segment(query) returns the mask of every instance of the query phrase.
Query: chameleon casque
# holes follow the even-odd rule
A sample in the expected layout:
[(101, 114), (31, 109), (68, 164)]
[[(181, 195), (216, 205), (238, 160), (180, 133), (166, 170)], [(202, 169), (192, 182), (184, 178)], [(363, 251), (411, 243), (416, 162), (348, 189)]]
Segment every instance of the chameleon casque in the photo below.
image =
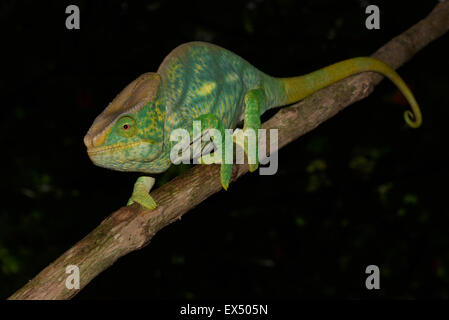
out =
[[(201, 130), (235, 128), (240, 121), (244, 120), (243, 130), (253, 129), (257, 132), (261, 125), (260, 117), (266, 110), (296, 102), (320, 89), (347, 77), (365, 71), (375, 71), (389, 78), (400, 90), (409, 102), (412, 111), (406, 111), (404, 115), (408, 125), (415, 128), (421, 125), (421, 112), (413, 95), (399, 75), (390, 67), (381, 61), (370, 57), (358, 57), (339, 62), (302, 76), (286, 78), (279, 78), (268, 76), (234, 53), (213, 44), (201, 42), (190, 42), (177, 47), (165, 58), (156, 73), (145, 73), (125, 87), (100, 115), (95, 120), (84, 139), (89, 157), (96, 165), (114, 170), (140, 172), (151, 174), (162, 173), (171, 166), (170, 153), (174, 143), (169, 140), (172, 129), (183, 128), (190, 131), (194, 120), (201, 120)], [(156, 204), (149, 193), (155, 181), (153, 177), (143, 176), (137, 179), (128, 205), (136, 202), (149, 209), (154, 209)], [(221, 163), (221, 183), (224, 189), (228, 188), (232, 172), (232, 164)], [(257, 158), (255, 164), (250, 164), (250, 171), (256, 170), (258, 165)]]

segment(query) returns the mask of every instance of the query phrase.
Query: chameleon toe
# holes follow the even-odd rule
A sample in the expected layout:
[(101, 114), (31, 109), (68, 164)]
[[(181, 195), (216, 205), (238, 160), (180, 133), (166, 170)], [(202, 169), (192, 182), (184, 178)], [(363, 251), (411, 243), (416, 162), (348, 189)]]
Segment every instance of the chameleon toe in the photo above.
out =
[(133, 195), (129, 200), (127, 204), (128, 205), (130, 205), (134, 203), (137, 203), (141, 205), (145, 208), (152, 210), (156, 208), (157, 206), (157, 204), (153, 198), (148, 194), (140, 194), (134, 195), (133, 193)]
[(144, 207), (148, 209), (156, 209), (157, 205), (154, 199), (150, 196), (149, 192), (155, 183), (155, 179), (151, 177), (143, 176), (138, 178), (134, 186), (134, 189), (131, 197), (128, 201), (127, 205), (130, 205), (134, 203), (138, 203)]
[(232, 174), (232, 170), (233, 166), (232, 164), (222, 164), (220, 169), (221, 181), (222, 187), (226, 190), (228, 189), (230, 182)]

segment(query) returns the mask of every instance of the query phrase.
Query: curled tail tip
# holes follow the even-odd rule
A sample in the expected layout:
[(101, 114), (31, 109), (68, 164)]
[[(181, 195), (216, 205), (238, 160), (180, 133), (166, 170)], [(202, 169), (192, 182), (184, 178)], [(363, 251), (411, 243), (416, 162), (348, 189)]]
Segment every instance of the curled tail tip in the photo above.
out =
[(408, 110), (404, 112), (404, 118), (407, 124), (412, 128), (418, 128), (421, 126), (422, 122), (422, 118), (420, 113), (416, 114), (409, 110)]

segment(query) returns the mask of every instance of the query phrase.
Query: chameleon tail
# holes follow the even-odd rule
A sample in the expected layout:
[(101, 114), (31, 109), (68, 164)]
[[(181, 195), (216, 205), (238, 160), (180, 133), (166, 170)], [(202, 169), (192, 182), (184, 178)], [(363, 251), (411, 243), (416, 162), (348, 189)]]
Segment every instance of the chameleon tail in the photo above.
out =
[(287, 96), (285, 104), (294, 103), (323, 88), (352, 75), (367, 71), (377, 72), (389, 78), (399, 89), (406, 98), (411, 107), (411, 111), (407, 110), (404, 114), (405, 121), (410, 127), (415, 128), (419, 127), (422, 122), (422, 117), (420, 109), (413, 95), (410, 90), (395, 70), (383, 62), (377, 59), (368, 57), (358, 57), (339, 62), (302, 76), (280, 79), (284, 84), (285, 89)]

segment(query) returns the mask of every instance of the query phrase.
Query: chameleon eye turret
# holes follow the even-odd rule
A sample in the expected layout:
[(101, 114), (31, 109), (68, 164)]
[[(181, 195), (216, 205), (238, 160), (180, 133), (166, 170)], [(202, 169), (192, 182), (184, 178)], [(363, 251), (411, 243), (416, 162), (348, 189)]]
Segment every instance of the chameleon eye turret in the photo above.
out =
[(123, 136), (124, 137), (130, 137), (134, 136), (137, 132), (137, 122), (130, 116), (123, 116), (117, 121), (116, 125), (116, 129), (119, 135)]

